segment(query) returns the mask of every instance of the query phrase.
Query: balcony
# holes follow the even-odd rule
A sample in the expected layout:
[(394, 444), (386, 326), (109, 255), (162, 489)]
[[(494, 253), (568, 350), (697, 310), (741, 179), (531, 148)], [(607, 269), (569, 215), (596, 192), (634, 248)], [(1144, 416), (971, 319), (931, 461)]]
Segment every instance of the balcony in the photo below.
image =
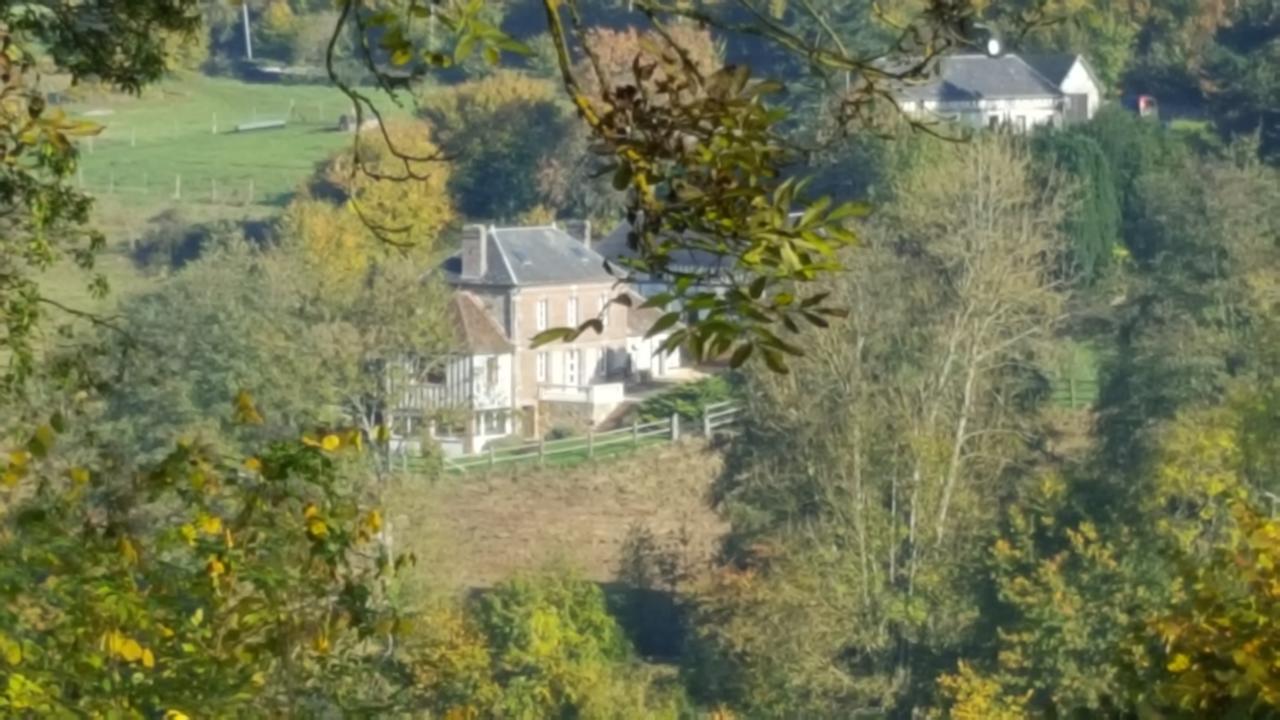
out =
[(623, 403), (625, 395), (623, 383), (602, 383), (598, 384), (578, 386), (574, 385), (542, 384), (538, 386), (538, 399), (547, 402), (572, 403), (580, 403), (595, 406), (615, 406)]

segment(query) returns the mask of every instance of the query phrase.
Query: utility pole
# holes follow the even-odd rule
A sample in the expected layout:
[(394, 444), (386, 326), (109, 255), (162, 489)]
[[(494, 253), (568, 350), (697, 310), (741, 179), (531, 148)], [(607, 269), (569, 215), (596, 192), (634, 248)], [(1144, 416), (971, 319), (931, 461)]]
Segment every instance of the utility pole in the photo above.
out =
[(253, 53), (252, 42), (250, 33), (248, 4), (247, 0), (242, 0), (242, 19), (244, 40), (245, 42), (246, 56), (248, 60), (253, 60)]

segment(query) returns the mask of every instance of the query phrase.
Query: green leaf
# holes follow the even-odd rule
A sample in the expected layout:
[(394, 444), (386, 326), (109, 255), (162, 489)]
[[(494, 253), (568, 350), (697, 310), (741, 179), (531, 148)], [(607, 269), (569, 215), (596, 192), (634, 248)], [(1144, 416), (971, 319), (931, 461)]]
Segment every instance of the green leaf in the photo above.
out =
[(651, 338), (670, 328), (678, 322), (680, 315), (678, 312), (669, 312), (660, 317), (646, 333), (645, 338)]
[(768, 276), (762, 276), (753, 281), (748, 290), (750, 298), (758, 300), (762, 297), (769, 281)]
[(558, 327), (560, 328), (550, 328), (539, 333), (532, 338), (531, 342), (531, 346), (535, 348), (559, 341), (564, 341), (574, 335), (575, 331), (571, 328)]
[(754, 344), (748, 343), (739, 347), (734, 353), (730, 360), (730, 367), (734, 369), (740, 368), (751, 356), (755, 348)]
[(454, 51), (453, 58), (454, 65), (460, 63), (467, 59), (472, 53), (476, 40), (476, 36), (469, 31), (460, 37)]
[(492, 45), (486, 45), (483, 49), (483, 56), (487, 64), (491, 66), (497, 66), (500, 62), (500, 50), (496, 47)]
[(651, 297), (641, 304), (640, 309), (655, 308), (664, 308), (674, 300), (674, 294), (667, 292), (662, 292)]
[(55, 441), (55, 433), (52, 427), (48, 425), (42, 425), (38, 427), (29, 441), (27, 446), (32, 455), (38, 458), (42, 458), (46, 457), (53, 446)]
[(782, 355), (777, 351), (766, 348), (763, 351), (764, 360), (769, 369), (778, 374), (789, 374), (789, 369), (786, 365)]
[(622, 161), (618, 166), (614, 174), (612, 182), (614, 189), (620, 191), (627, 189), (629, 186), (633, 177), (633, 173), (632, 166), (627, 161)]
[(594, 331), (598, 334), (603, 333), (604, 328), (602, 319), (598, 318), (593, 318), (584, 322), (578, 329), (578, 333), (579, 335), (589, 329)]

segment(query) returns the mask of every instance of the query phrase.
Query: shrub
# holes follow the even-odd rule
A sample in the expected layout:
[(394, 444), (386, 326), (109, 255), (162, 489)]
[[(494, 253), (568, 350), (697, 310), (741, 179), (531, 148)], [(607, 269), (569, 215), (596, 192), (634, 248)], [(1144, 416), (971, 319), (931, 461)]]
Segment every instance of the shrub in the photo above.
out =
[(674, 413), (679, 415), (682, 420), (693, 420), (701, 418), (705, 407), (711, 404), (737, 399), (740, 379), (737, 374), (731, 373), (709, 377), (692, 383), (683, 384), (645, 400), (637, 407), (637, 413), (641, 422), (646, 422), (667, 419)]

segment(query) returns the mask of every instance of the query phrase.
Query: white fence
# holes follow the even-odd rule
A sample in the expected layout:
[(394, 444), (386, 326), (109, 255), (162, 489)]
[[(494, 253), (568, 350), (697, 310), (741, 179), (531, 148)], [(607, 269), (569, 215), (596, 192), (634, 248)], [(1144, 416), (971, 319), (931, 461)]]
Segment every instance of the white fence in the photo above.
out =
[[(645, 446), (658, 445), (674, 442), (687, 435), (710, 437), (730, 429), (741, 417), (741, 407), (727, 401), (706, 406), (699, 418), (691, 422), (675, 414), (666, 419), (642, 423), (637, 421), (630, 426), (604, 432), (589, 432), (585, 435), (553, 440), (544, 439), (510, 447), (499, 448), (492, 446), (485, 452), (448, 458), (443, 461), (445, 471), (465, 472), (521, 463), (533, 464), (541, 468), (549, 464), (568, 465)], [(411, 469), (412, 460), (405, 456), (402, 461), (406, 470)]]

